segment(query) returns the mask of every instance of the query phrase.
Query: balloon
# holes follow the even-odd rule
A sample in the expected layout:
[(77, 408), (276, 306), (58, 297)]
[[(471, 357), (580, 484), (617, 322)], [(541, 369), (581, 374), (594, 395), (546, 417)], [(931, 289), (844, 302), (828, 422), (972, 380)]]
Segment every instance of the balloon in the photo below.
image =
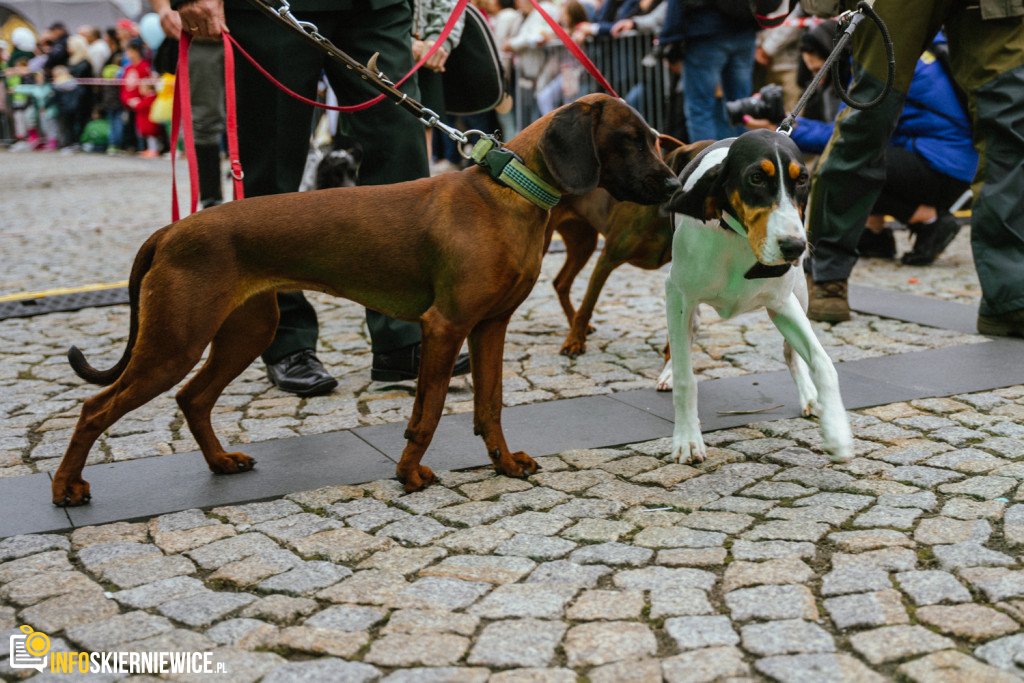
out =
[(25, 27), (17, 27), (12, 31), (11, 40), (14, 46), (20, 50), (28, 52), (34, 52), (36, 45), (36, 36), (31, 30)]
[(143, 40), (151, 49), (156, 50), (164, 40), (165, 36), (160, 24), (159, 16), (154, 13), (148, 13), (141, 18), (139, 22), (139, 34)]

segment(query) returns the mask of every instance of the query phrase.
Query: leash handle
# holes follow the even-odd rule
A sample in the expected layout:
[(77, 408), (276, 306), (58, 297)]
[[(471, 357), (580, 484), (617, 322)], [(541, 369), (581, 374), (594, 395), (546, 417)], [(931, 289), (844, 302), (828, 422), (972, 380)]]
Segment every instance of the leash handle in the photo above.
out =
[(622, 99), (604, 76), (582, 50), (561, 26), (558, 22), (553, 19), (541, 6), (538, 0), (531, 0), (532, 5), (546, 21), (568, 50), (577, 59), (604, 90), (617, 99)]

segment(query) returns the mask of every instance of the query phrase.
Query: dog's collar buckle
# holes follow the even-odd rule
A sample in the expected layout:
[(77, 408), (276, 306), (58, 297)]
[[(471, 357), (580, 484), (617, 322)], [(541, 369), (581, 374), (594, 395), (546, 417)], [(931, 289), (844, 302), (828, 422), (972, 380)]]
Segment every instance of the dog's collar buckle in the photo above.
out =
[(560, 199), (561, 195), (558, 190), (547, 183), (529, 169), (518, 155), (502, 146), (492, 137), (484, 136), (476, 143), (470, 156), (473, 161), (484, 168), (494, 179), (513, 190), (540, 208), (546, 211), (554, 207)]

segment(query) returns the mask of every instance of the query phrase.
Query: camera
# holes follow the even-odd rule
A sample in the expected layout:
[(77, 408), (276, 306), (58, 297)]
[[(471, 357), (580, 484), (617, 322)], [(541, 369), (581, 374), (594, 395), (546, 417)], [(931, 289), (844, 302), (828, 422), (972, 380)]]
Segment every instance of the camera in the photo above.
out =
[(725, 106), (731, 125), (741, 125), (745, 115), (760, 119), (766, 119), (773, 123), (778, 124), (785, 118), (786, 114), (783, 101), (783, 90), (781, 86), (774, 84), (764, 86), (758, 93), (752, 96), (726, 103)]

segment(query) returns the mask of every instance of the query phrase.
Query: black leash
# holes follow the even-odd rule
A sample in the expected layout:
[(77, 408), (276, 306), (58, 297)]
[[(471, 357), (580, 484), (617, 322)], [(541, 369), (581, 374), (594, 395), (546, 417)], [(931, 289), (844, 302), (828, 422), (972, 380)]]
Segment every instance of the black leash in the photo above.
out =
[[(892, 39), (885, 24), (867, 0), (860, 0), (856, 10), (847, 11), (837, 17), (843, 31), (837, 37), (832, 51), (798, 101), (794, 109), (780, 124), (776, 131), (787, 135), (791, 134), (796, 117), (803, 109), (828, 70), (832, 73), (832, 87), (842, 101), (852, 108), (863, 110), (876, 107), (887, 97), (893, 88), (895, 77), (895, 55)], [(882, 34), (887, 56), (887, 79), (882, 92), (875, 98), (865, 103), (855, 101), (844, 91), (840, 81), (841, 77), (839, 60), (857, 27), (866, 17), (870, 18), (878, 27)]]

